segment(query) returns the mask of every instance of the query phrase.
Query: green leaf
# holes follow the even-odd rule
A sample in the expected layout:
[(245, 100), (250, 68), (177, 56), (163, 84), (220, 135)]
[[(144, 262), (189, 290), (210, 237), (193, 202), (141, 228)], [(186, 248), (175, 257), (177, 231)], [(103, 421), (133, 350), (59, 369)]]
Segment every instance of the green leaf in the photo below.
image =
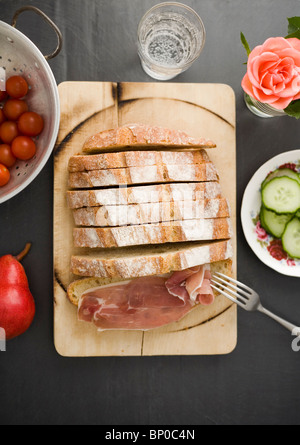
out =
[(291, 38), (295, 38), (300, 39), (300, 30), (296, 31), (295, 32), (290, 34), (285, 37), (286, 39)]
[(250, 47), (243, 33), (241, 31), (241, 41), (246, 51), (248, 56), (250, 55), (251, 51)]
[(289, 35), (294, 33), (300, 30), (300, 17), (291, 17), (293, 18), (288, 18), (289, 25), (288, 30)]
[(284, 110), (286, 114), (297, 119), (300, 119), (300, 100), (296, 100), (296, 101), (291, 102), (291, 104)]

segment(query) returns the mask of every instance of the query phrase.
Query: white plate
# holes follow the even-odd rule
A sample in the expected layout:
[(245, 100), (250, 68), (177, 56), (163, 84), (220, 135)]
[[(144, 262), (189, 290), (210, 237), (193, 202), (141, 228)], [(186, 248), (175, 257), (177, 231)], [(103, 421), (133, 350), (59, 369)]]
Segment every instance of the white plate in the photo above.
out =
[(295, 277), (300, 277), (300, 260), (295, 260), (290, 258), (283, 252), (281, 242), (268, 235), (260, 225), (259, 216), (261, 205), (261, 185), (269, 173), (288, 163), (295, 164), (298, 171), (300, 172), (300, 150), (295, 150), (280, 154), (267, 162), (257, 171), (250, 181), (245, 191), (242, 204), (241, 216), (243, 229), (247, 242), (260, 260), (269, 267), (282, 274)]

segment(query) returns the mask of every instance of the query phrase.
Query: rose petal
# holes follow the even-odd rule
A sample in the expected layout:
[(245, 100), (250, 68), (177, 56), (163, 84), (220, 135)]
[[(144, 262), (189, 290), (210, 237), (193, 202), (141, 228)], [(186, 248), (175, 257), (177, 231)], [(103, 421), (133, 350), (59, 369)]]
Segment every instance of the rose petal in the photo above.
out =
[(260, 82), (260, 69), (261, 65), (267, 62), (271, 62), (276, 63), (279, 59), (277, 55), (272, 53), (265, 53), (261, 55), (254, 58), (249, 65), (248, 75), (251, 82), (255, 83), (255, 86), (259, 86)]
[(292, 98), (297, 95), (300, 91), (300, 76), (296, 76), (298, 77), (293, 78), (290, 82), (285, 84), (285, 86), (284, 90), (278, 92), (278, 97), (283, 98)]
[(282, 37), (277, 37), (273, 38), (268, 38), (262, 46), (263, 53), (264, 52), (268, 51), (269, 52), (279, 53), (277, 52), (286, 48), (292, 48), (292, 46), (290, 42), (286, 39)]
[(255, 99), (256, 99), (261, 102), (265, 103), (272, 104), (278, 100), (278, 98), (274, 95), (273, 94), (267, 95), (260, 89), (253, 87), (253, 92)]
[(266, 72), (275, 70), (280, 62), (278, 59), (276, 62), (273, 61), (262, 63), (260, 67), (260, 71), (261, 75), (265, 74)]
[(245, 92), (249, 95), (253, 97), (253, 88), (248, 76), (248, 74), (246, 74), (243, 79), (242, 82), (242, 87)]
[(299, 94), (298, 94), (295, 96), (294, 96), (293, 100), (297, 100), (300, 99), (300, 91)]
[(277, 94), (285, 89), (285, 84), (282, 80), (282, 76), (277, 74), (273, 74), (267, 73), (263, 76), (261, 83), (261, 87), (264, 93), (268, 95), (268, 91), (270, 91), (273, 93)]
[(261, 55), (263, 46), (261, 45), (256, 47), (255, 47), (250, 54), (248, 58), (248, 62), (250, 62), (251, 63), (254, 58), (260, 55)]
[(290, 82), (294, 77), (297, 72), (294, 68), (293, 64), (289, 64), (289, 65), (285, 63), (280, 67), (280, 72), (284, 79), (286, 83)]
[(290, 44), (293, 48), (300, 52), (300, 40), (297, 38), (288, 38), (290, 39), (286, 39)]
[(272, 103), (272, 107), (277, 108), (275, 109), (283, 110), (288, 107), (288, 105), (294, 100), (290, 98), (279, 98), (276, 102)]
[(281, 93), (284, 93), (285, 89), (285, 84), (282, 80), (282, 82), (278, 83), (275, 84), (273, 88), (273, 90), (274, 94), (279, 95), (281, 95)]
[(285, 48), (287, 49), (279, 50), (276, 53), (280, 59), (284, 59), (287, 57), (291, 58), (293, 65), (300, 66), (300, 52), (292, 48)]

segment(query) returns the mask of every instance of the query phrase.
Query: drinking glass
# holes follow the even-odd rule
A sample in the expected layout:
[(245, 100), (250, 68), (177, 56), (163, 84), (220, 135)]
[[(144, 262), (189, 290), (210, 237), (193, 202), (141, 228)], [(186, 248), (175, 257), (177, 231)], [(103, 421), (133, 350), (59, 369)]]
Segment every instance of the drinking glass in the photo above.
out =
[(148, 75), (158, 80), (170, 80), (188, 69), (200, 55), (205, 43), (206, 34), (204, 25), (198, 14), (191, 8), (183, 4), (175, 2), (167, 2), (155, 6), (149, 11), (145, 15), (140, 22), (138, 30), (138, 51), (143, 68)]

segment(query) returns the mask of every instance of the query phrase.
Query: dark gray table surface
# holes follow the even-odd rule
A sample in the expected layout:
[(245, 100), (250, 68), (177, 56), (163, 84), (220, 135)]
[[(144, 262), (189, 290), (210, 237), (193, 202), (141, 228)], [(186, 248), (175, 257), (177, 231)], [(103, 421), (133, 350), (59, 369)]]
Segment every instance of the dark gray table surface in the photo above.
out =
[[(0, 424), (72, 424), (133, 425), (178, 424), (189, 425), (300, 424), (300, 354), (292, 351), (290, 333), (260, 314), (250, 314), (239, 311), (237, 349), (229, 356), (197, 357), (108, 358), (82, 359), (62, 358), (56, 353), (53, 342), (52, 228), (53, 166), (50, 160), (42, 173), (25, 191), (0, 207), (0, 254), (17, 253), (29, 239), (33, 244), (32, 252), (24, 262), (37, 307), (37, 314), (31, 329), (24, 335), (10, 342), (5, 353), (0, 356)], [(238, 214), (245, 187), (257, 168), (271, 157), (284, 151), (299, 149), (300, 123), (290, 118), (262, 119), (255, 117), (246, 109), (240, 84), (245, 71), (245, 54), (239, 39), (240, 31), (244, 32), (253, 48), (271, 36), (287, 35), (287, 17), (300, 15), (299, 0), (186, 0), (185, 2), (201, 14), (207, 30), (207, 42), (201, 57), (190, 70), (177, 78), (175, 82), (212, 82), (230, 84), (237, 94)], [(10, 23), (15, 10), (27, 3), (40, 7), (58, 24), (64, 36), (63, 52), (50, 64), (58, 83), (68, 80), (85, 81), (152, 81), (141, 69), (135, 47), (137, 25), (144, 12), (159, 1), (152, 0), (45, 0), (41, 1), (0, 0), (0, 20)], [(300, 325), (300, 307), (299, 280), (280, 275), (263, 265), (252, 252), (246, 243), (239, 219), (238, 224), (238, 266), (239, 278), (259, 291), (266, 306)], [(53, 36), (36, 16), (26, 13), (19, 21), (19, 29), (31, 38), (42, 51), (47, 52), (53, 48)]]

